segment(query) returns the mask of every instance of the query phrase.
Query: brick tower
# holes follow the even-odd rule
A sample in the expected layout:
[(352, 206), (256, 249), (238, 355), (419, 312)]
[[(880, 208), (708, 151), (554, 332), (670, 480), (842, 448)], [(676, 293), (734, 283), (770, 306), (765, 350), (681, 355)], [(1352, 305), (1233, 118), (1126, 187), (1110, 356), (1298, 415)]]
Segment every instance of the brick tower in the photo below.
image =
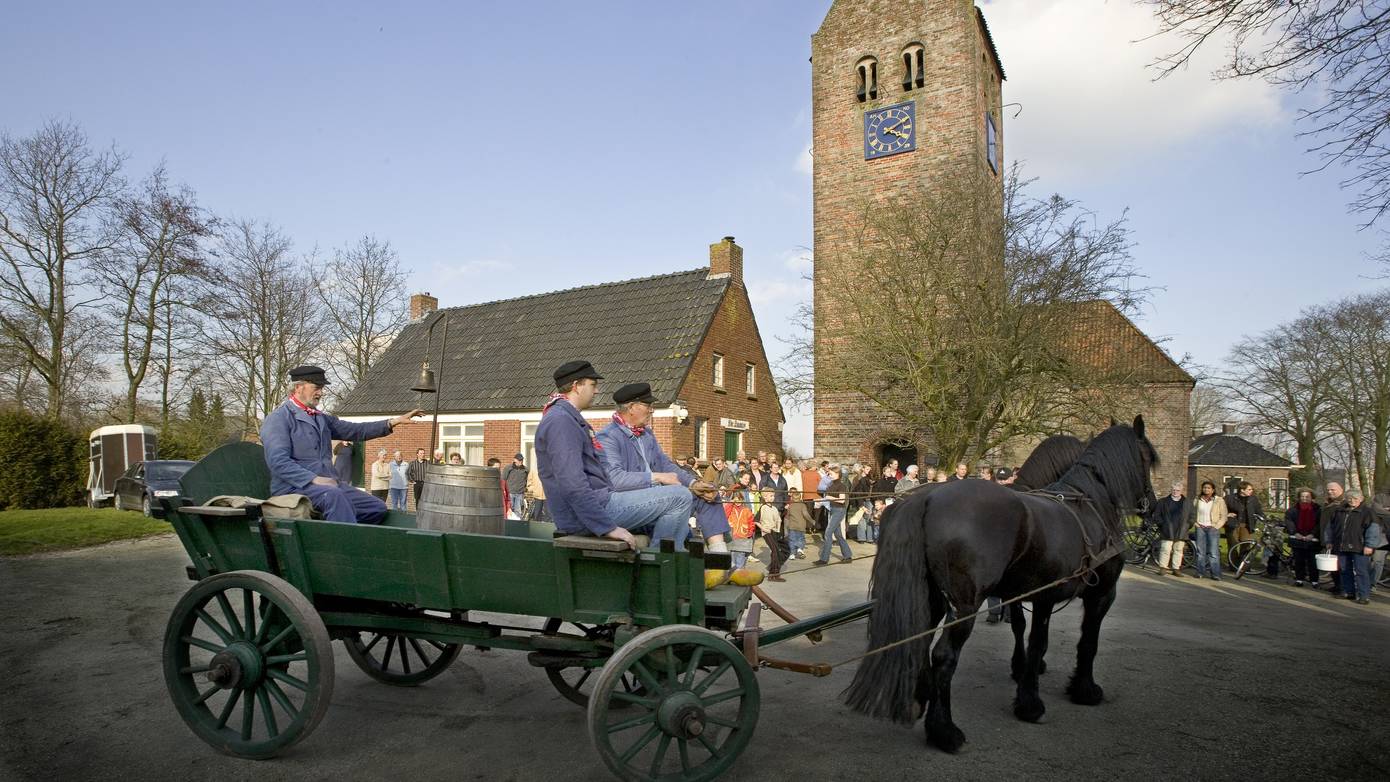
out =
[[(834, 293), (824, 282), (831, 269), (849, 264), (864, 238), (859, 232), (866, 209), (876, 201), (910, 199), (939, 186), (977, 191), (988, 207), (1002, 212), (1002, 67), (982, 14), (970, 0), (836, 0), (812, 40), (812, 82), (816, 365), (837, 360), (830, 338), (838, 322)], [(875, 445), (897, 437), (892, 419), (860, 396), (817, 388), (815, 395), (815, 452), (818, 457), (843, 460), (873, 459)]]

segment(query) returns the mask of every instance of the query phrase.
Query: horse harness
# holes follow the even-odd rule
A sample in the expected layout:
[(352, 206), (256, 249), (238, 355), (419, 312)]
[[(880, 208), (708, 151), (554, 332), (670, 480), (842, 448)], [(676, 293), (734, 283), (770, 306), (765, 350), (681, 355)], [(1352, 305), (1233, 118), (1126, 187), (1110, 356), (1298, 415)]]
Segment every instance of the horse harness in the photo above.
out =
[(1083, 552), (1080, 567), (1077, 571), (1086, 582), (1097, 566), (1120, 553), (1123, 549), (1120, 539), (1102, 517), (1100, 520), (1106, 538), (1104, 546), (1098, 553), (1084, 524), (1072, 503), (1084, 502), (1094, 506), (1094, 500), (1078, 492), (1073, 493), (1039, 490), (1030, 490), (1022, 493), (1052, 500), (1069, 512), (1076, 523), (1083, 543)]

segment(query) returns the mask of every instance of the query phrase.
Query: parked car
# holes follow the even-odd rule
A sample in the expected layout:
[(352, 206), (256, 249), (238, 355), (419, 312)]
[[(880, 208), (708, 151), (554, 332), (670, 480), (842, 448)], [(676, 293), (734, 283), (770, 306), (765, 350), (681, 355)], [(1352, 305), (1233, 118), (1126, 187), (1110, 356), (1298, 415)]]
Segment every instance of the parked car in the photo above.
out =
[(162, 517), (163, 513), (156, 498), (177, 496), (179, 489), (179, 479), (196, 462), (180, 460), (152, 460), (139, 462), (130, 467), (116, 480), (114, 488), (114, 505), (117, 510), (141, 510), (145, 516)]

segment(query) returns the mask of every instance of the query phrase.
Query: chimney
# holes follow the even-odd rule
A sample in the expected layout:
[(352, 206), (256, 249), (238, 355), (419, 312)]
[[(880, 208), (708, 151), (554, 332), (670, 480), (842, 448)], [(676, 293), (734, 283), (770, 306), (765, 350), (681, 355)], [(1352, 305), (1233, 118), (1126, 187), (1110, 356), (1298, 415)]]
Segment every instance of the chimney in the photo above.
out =
[(736, 244), (733, 236), (726, 236), (720, 242), (710, 245), (710, 264), (709, 279), (728, 275), (732, 283), (742, 287), (743, 281), (743, 249)]
[(438, 309), (438, 299), (432, 296), (427, 292), (412, 294), (409, 301), (410, 317), (411, 321), (418, 321)]
[(1235, 435), (1237, 428), (1235, 424), (1229, 423), (1223, 423), (1221, 426), (1221, 434), (1226, 435)]

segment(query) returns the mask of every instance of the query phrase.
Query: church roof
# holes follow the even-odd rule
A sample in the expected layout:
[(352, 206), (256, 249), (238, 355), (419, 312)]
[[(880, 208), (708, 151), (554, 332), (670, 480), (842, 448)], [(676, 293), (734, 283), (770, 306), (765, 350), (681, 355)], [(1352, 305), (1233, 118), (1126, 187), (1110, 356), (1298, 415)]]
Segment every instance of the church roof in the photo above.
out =
[(1108, 301), (1096, 300), (1075, 304), (1075, 354), (1108, 373), (1120, 373), (1128, 376), (1133, 382), (1146, 384), (1161, 383), (1184, 383), (1190, 386), (1195, 384), (1195, 379), (1119, 310)]
[[(434, 328), (430, 363), (439, 376), (441, 410), (455, 412), (538, 410), (554, 388), (551, 371), (568, 360), (588, 359), (604, 377), (603, 386), (610, 391), (630, 382), (648, 382), (660, 403), (673, 402), (731, 280), (727, 275), (710, 279), (708, 267), (683, 272), (575, 288), (531, 296), (440, 310), (438, 314), (407, 325), (357, 385), (340, 400), (333, 412), (338, 415), (397, 413), (417, 406), (417, 393), (410, 391), (426, 353), (426, 329), (435, 317), (448, 319), (448, 354), (441, 374), (439, 357), (445, 325), (442, 321)], [(597, 400), (601, 406), (611, 401), (606, 393)]]
[(977, 19), (983, 34), (986, 43), (995, 62), (999, 67), (1001, 81), (1006, 80), (1006, 76), (1002, 62), (994, 42), (987, 22), (982, 10), (977, 5), (975, 8)]
[(1207, 466), (1291, 468), (1292, 462), (1240, 436), (1226, 433), (1214, 433), (1200, 436), (1192, 441), (1188, 455), (1188, 465)]

